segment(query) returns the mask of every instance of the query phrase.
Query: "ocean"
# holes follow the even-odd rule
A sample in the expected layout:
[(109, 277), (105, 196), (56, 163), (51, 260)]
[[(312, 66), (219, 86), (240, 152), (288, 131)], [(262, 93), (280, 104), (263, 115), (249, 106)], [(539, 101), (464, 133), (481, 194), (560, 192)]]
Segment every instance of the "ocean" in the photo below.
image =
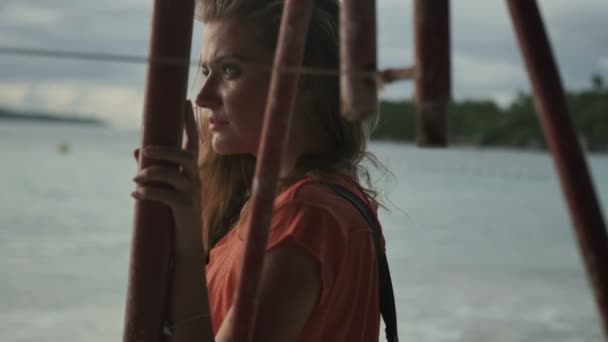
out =
[[(374, 142), (370, 148), (393, 174), (373, 171), (375, 188), (381, 191), (386, 209), (381, 211), (396, 296), (401, 340), (422, 342), (479, 341), (589, 342), (602, 340), (598, 315), (577, 248), (570, 221), (550, 157), (546, 152), (467, 148), (421, 149), (405, 144)], [(0, 342), (58, 341), (119, 341), (122, 333), (132, 221), (133, 199), (129, 196), (136, 167), (131, 153), (139, 141), (137, 132), (89, 126), (0, 122)], [(604, 213), (608, 211), (608, 155), (590, 155), (589, 161)]]

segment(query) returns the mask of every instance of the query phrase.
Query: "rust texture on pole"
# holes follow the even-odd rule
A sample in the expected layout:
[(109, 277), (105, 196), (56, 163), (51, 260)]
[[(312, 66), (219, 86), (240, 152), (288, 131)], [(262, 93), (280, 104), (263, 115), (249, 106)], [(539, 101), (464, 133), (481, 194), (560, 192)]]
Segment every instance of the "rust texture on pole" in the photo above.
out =
[(341, 107), (342, 115), (347, 119), (353, 121), (364, 120), (373, 116), (379, 110), (376, 78), (369, 76), (363, 76), (359, 73), (366, 73), (371, 76), (377, 69), (376, 5), (376, 0), (351, 0), (342, 2), (340, 8), (340, 53), (341, 59), (340, 68), (342, 72), (340, 77)]
[(604, 221), (588, 168), (568, 110), (566, 99), (556, 63), (537, 3), (533, 0), (507, 0), (516, 33), (528, 71), (535, 97), (535, 103), (547, 143), (553, 156), (555, 166), (559, 175), (562, 189), (568, 205), (581, 252), (601, 316), (605, 336), (608, 338), (608, 238)]
[(451, 99), (451, 70), (450, 15), (449, 0), (414, 0), (415, 67), (416, 71), (415, 86), (415, 98), (417, 117), (416, 140), (418, 146), (435, 146), (442, 147), (447, 145), (447, 116), (448, 106)]
[[(184, 112), (185, 106), (194, 14), (194, 0), (155, 0), (149, 54), (151, 59), (164, 59), (181, 60), (180, 66), (154, 63), (148, 65), (145, 94), (141, 146), (156, 145), (179, 147), (183, 136), (183, 116), (178, 114)], [(146, 201), (136, 201), (128, 283), (123, 341), (128, 342), (142, 341), (149, 342), (163, 340), (162, 327), (166, 312), (168, 288), (169, 266), (172, 248), (172, 239), (173, 219), (169, 208), (156, 202)], [(140, 155), (140, 168), (149, 166), (153, 163)]]
[(251, 341), (256, 311), (257, 293), (267, 242), (269, 225), (270, 225), (280, 169), (284, 154), (290, 118), (294, 107), (299, 77), (298, 72), (281, 72), (281, 67), (290, 68), (297, 68), (301, 66), (310, 17), (312, 10), (312, 0), (287, 0), (284, 7), (266, 107), (262, 138), (260, 145), (253, 182), (250, 219), (247, 228), (247, 237), (241, 265), (241, 275), (235, 298), (233, 324), (234, 330), (232, 335), (233, 341)]

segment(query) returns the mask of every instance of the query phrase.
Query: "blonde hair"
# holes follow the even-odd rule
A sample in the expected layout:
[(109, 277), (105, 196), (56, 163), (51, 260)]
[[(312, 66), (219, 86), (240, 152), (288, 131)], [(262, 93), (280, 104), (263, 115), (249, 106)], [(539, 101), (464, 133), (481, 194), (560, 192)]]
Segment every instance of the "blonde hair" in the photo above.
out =
[[(371, 127), (377, 121), (377, 116), (366, 122), (350, 122), (342, 118), (340, 113), (339, 78), (334, 76), (323, 76), (302, 74), (299, 88), (305, 87), (314, 90), (316, 96), (311, 117), (318, 129), (318, 135), (325, 137), (329, 144), (323, 155), (306, 155), (301, 157), (298, 164), (300, 170), (319, 175), (324, 171), (339, 171), (351, 175), (355, 178), (363, 178), (369, 188), (370, 181), (369, 172), (359, 164), (366, 157), (375, 167), (382, 167), (372, 154), (366, 151)], [(219, 155), (213, 151), (207, 126), (203, 124), (202, 131), (203, 140), (199, 161), (203, 198), (203, 229), (209, 249), (227, 233), (238, 219), (242, 208), (248, 197), (255, 161), (254, 157), (243, 155)], [(277, 40), (284, 0), (197, 0), (197, 18), (206, 23), (212, 21), (226, 19), (236, 19), (253, 23), (260, 28), (263, 45), (272, 51), (276, 48)], [(315, 0), (309, 28), (303, 60), (303, 64), (307, 67), (339, 70), (339, 47), (338, 22), (339, 4), (337, 0)], [(376, 192), (366, 189), (371, 200), (375, 202)]]

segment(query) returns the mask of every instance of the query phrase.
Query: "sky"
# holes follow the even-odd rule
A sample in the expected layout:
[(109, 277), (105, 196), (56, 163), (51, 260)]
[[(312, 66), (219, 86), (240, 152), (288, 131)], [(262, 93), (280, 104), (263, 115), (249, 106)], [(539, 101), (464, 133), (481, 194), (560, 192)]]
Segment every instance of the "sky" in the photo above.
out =
[[(146, 70), (144, 65), (49, 59), (0, 54), (0, 106), (25, 111), (41, 111), (60, 115), (71, 114), (101, 118), (117, 128), (136, 128), (140, 124), (143, 105), (143, 92)], [(6, 46), (137, 55), (147, 55), (153, 0), (105, 1), (45, 0), (1, 0), (0, 5), (0, 47)], [(492, 99), (506, 105), (518, 92), (530, 90), (504, 0), (451, 0), (453, 90), (455, 99)], [(604, 0), (539, 0), (565, 86), (573, 91), (589, 86), (591, 74), (599, 74), (608, 80), (608, 23), (604, 20), (608, 12), (608, 1)], [(378, 24), (378, 55), (380, 68), (412, 66), (413, 59), (412, 0), (377, 0)], [(382, 98), (397, 99), (411, 98), (413, 89), (410, 81), (387, 86), (381, 93)], [(202, 25), (196, 23), (191, 57), (195, 59), (202, 46), (201, 35)]]

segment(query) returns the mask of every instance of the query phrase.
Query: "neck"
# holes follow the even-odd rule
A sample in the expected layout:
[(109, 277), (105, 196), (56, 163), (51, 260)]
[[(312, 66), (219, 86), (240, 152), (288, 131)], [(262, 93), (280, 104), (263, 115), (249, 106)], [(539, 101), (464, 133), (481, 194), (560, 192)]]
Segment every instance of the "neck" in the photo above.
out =
[(315, 156), (316, 155), (322, 155), (327, 150), (327, 146), (322, 139), (311, 139), (307, 137), (302, 139), (290, 139), (290, 143), (287, 144), (287, 150), (280, 170), (279, 177), (284, 179), (291, 178), (300, 178), (314, 166), (306, 162), (302, 163), (302, 157), (309, 155)]

